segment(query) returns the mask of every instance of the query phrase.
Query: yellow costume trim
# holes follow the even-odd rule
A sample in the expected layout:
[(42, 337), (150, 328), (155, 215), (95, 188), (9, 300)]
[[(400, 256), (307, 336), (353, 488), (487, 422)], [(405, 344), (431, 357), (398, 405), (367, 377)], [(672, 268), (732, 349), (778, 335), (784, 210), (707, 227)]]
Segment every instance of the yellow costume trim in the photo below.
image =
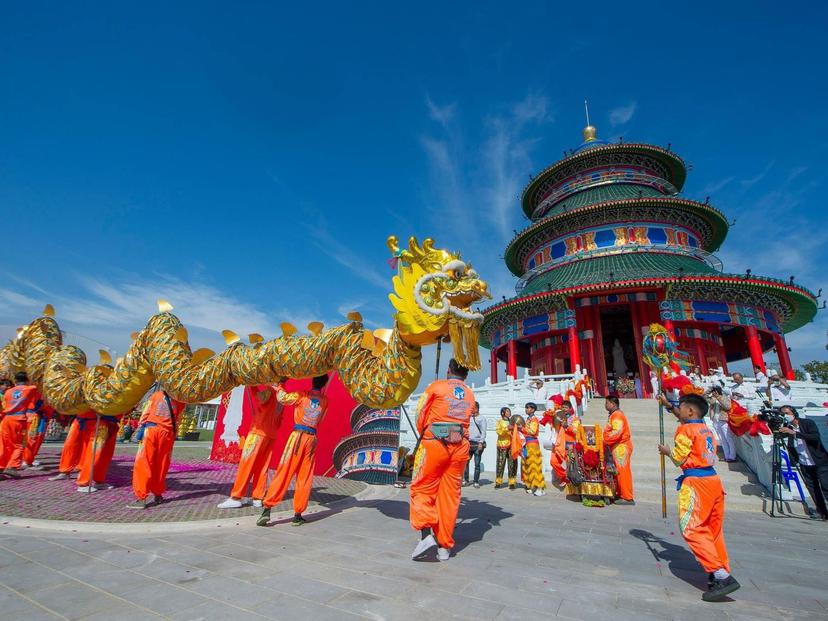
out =
[(690, 453), (692, 448), (692, 442), (690, 438), (683, 434), (678, 434), (675, 438), (675, 445), (671, 452), (670, 457), (675, 465), (679, 466), (686, 460)]

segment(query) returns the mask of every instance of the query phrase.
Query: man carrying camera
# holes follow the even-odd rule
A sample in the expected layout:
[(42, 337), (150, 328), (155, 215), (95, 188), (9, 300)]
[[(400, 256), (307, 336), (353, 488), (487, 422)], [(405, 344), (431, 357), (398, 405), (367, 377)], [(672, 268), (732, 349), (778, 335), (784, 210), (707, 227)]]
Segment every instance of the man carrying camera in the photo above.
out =
[(469, 426), (469, 461), (466, 463), (463, 486), (469, 486), (469, 475), (470, 463), (473, 458), (474, 462), (473, 487), (480, 488), (479, 480), (481, 469), (481, 463), (482, 453), (486, 446), (487, 420), (479, 416), (479, 403), (475, 401)]
[(822, 443), (816, 422), (806, 417), (801, 419), (795, 407), (789, 405), (780, 406), (780, 412), (785, 415), (787, 425), (780, 428), (779, 432), (787, 435), (787, 452), (793, 463), (797, 464), (819, 515), (822, 520), (828, 520), (828, 508), (826, 508), (826, 496), (828, 496), (828, 453)]
[(742, 373), (736, 372), (732, 376), (733, 382), (728, 386), (727, 391), (730, 397), (740, 402), (752, 399), (756, 397), (756, 389), (753, 385), (744, 383), (744, 377)]

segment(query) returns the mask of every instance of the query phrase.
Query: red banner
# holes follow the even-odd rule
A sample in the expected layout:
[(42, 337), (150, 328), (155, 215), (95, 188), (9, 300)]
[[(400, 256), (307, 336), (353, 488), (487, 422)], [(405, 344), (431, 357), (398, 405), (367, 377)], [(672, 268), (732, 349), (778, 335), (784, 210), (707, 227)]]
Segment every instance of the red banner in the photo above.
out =
[[(239, 463), (241, 455), (241, 447), (252, 421), (251, 397), (249, 391), (243, 387), (237, 387), (232, 392), (223, 394), (217, 417), (210, 459), (232, 463)], [(337, 374), (333, 374), (326, 388), (329, 405), (327, 414), (319, 428), (315, 470), (313, 474), (333, 476), (332, 454), (335, 447), (343, 437), (351, 433), (350, 417), (356, 403), (340, 381)], [(282, 420), (278, 432), (275, 451), (271, 463), (272, 469), (277, 466), (281, 457), (281, 453), (294, 424), (293, 406), (286, 406), (283, 410)], [(288, 391), (299, 390), (309, 390), (311, 386), (311, 379), (289, 380), (285, 386)]]

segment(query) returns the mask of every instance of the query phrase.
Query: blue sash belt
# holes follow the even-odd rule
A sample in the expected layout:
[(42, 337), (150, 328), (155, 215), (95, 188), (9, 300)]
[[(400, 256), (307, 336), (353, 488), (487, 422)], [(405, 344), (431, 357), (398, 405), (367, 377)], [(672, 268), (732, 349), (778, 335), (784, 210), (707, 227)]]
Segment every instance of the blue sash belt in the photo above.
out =
[(141, 425), (146, 428), (155, 427), (157, 426), (157, 423), (151, 422), (146, 422)]
[(316, 429), (311, 427), (298, 424), (294, 426), (293, 430), (305, 433), (312, 435), (316, 435), (317, 432)]
[(684, 479), (688, 477), (708, 477), (718, 475), (713, 467), (706, 467), (704, 468), (694, 468), (686, 469), (681, 476), (676, 479), (677, 485), (676, 490), (680, 489)]
[(117, 417), (113, 416), (102, 416), (100, 417), (101, 421), (113, 423), (119, 423), (119, 421)]

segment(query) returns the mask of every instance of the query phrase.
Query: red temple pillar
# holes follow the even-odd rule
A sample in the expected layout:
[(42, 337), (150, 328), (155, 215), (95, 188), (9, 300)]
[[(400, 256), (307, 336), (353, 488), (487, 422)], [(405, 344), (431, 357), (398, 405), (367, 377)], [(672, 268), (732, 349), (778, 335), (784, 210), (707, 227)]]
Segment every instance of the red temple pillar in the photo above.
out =
[(580, 351), (580, 347), (578, 339), (577, 327), (571, 325), (568, 329), (568, 344), (571, 372), (574, 373), (576, 369), (576, 365), (581, 366)]
[(745, 326), (744, 330), (747, 338), (747, 343), (753, 367), (758, 366), (764, 374), (766, 371), (766, 367), (764, 361), (762, 348), (758, 332), (756, 328), (752, 326)]
[(784, 336), (780, 333), (774, 333), (773, 336), (778, 356), (780, 367), (780, 371), (787, 380), (794, 380), (795, 376)]
[(704, 344), (702, 338), (696, 337), (694, 340), (696, 351), (696, 355), (697, 363), (700, 368), (702, 374), (707, 375), (709, 370), (707, 360), (705, 353)]
[(514, 340), (509, 340), (507, 346), (508, 359), (507, 360), (507, 375), (515, 379), (517, 378), (517, 342)]
[(648, 387), (649, 381), (649, 376), (646, 365), (644, 362), (642, 348), (642, 321), (646, 323), (646, 318), (641, 318), (645, 310), (640, 303), (634, 302), (630, 304), (631, 316), (633, 327), (633, 334), (634, 342), (638, 364), (638, 370), (639, 378), (642, 390), (642, 394), (646, 399), (650, 394), (650, 390)]
[(598, 305), (593, 305), (589, 307), (592, 311), (593, 316), (594, 342), (594, 354), (596, 359), (594, 363), (595, 368), (591, 371), (595, 384), (597, 394), (607, 394), (608, 388), (606, 379), (607, 377), (603, 341), (602, 329), (600, 317), (600, 310)]
[(492, 384), (497, 383), (497, 366), (498, 362), (497, 353), (497, 348), (493, 347), (491, 351), (490, 376), (490, 380)]

